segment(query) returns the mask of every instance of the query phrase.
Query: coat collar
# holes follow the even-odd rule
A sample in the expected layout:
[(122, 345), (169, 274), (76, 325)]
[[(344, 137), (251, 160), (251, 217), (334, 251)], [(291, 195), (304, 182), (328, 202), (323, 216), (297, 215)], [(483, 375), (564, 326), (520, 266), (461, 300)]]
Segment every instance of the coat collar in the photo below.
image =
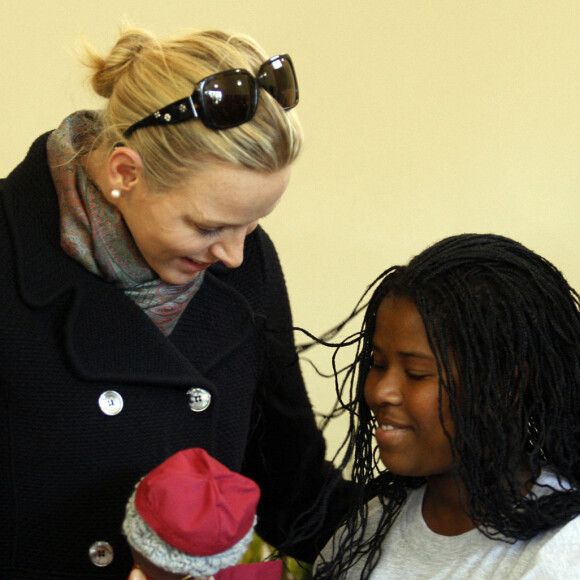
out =
[(212, 348), (202, 348), (205, 336), (187, 337), (174, 331), (179, 338), (165, 337), (142, 311), (121, 290), (92, 274), (63, 252), (60, 247), (58, 203), (46, 158), (47, 133), (33, 144), (26, 158), (3, 183), (3, 198), (15, 251), (17, 284), (24, 302), (34, 309), (44, 308), (62, 299), (69, 306), (64, 331), (65, 349), (76, 372), (85, 380), (120, 381), (142, 384), (161, 383), (171, 386), (212, 385), (203, 375), (219, 362), (214, 352), (229, 353), (247, 337), (251, 310), (239, 294), (208, 271), (202, 286), (183, 316), (193, 316), (198, 309), (219, 323), (220, 333), (212, 336)]

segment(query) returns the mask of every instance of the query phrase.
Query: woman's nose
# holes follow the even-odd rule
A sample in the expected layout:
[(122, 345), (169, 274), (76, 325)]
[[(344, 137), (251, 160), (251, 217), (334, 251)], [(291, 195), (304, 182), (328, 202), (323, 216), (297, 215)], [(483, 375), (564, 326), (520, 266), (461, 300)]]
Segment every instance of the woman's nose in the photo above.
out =
[(237, 268), (243, 263), (244, 253), (244, 244), (246, 235), (245, 230), (241, 232), (234, 232), (215, 243), (211, 248), (211, 252), (215, 258), (223, 263), (227, 268)]

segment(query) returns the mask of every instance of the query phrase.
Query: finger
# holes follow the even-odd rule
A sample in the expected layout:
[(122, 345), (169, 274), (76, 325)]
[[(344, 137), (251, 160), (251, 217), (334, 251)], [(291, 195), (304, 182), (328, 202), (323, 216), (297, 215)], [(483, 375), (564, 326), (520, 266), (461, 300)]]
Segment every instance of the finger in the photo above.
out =
[(141, 570), (137, 569), (133, 569), (130, 574), (128, 578), (128, 580), (147, 580), (147, 578), (143, 572)]

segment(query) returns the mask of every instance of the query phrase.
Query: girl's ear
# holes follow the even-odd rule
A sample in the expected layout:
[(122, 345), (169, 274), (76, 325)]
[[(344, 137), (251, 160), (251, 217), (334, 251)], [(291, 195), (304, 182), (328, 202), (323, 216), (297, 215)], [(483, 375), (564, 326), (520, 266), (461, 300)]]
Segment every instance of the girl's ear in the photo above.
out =
[[(140, 155), (135, 150), (122, 146), (114, 149), (109, 157), (107, 167), (107, 176), (109, 184), (109, 188), (105, 195), (110, 202), (114, 204), (122, 196), (130, 193), (138, 185), (144, 182), (144, 165)], [(113, 195), (110, 194), (115, 191)]]

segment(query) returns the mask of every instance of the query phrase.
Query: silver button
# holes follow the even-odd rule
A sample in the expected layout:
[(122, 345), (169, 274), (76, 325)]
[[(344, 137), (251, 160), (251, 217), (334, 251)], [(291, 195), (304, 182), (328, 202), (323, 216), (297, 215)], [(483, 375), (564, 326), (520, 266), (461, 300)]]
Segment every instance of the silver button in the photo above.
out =
[(192, 411), (196, 412), (200, 412), (206, 410), (209, 406), (211, 402), (211, 394), (207, 390), (199, 388), (191, 388), (187, 393), (189, 401), (189, 406)]
[(118, 392), (111, 390), (109, 390), (102, 393), (99, 398), (98, 403), (101, 410), (104, 414), (111, 416), (117, 415), (123, 408), (124, 404), (122, 396)]
[(91, 561), (95, 566), (102, 567), (108, 566), (114, 560), (114, 552), (112, 547), (107, 541), (97, 541), (92, 544), (89, 549), (89, 557)]

